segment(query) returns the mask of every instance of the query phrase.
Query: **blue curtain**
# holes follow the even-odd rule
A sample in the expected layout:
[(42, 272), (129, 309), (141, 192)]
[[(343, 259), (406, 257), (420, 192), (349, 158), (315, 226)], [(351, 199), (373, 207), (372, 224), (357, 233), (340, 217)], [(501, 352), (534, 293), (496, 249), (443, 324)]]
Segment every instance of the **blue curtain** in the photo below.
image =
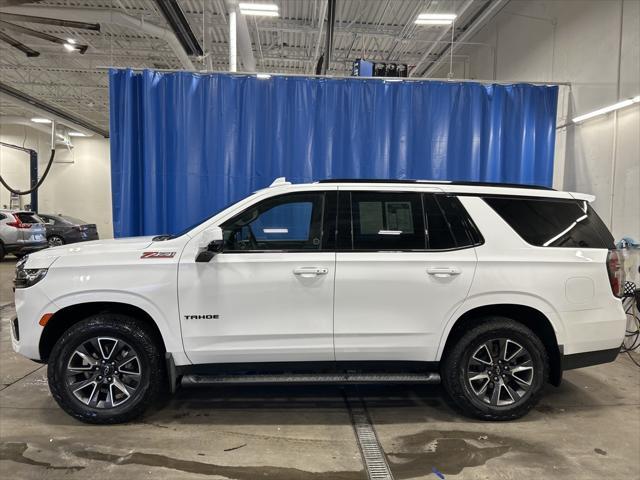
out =
[(466, 180), (552, 185), (557, 87), (525, 84), (495, 85), (462, 82), (416, 81), (395, 82), (369, 79), (319, 78), (276, 76), (263, 80), (249, 75), (141, 72), (114, 69), (110, 73), (110, 115), (113, 213), (115, 236), (174, 233), (283, 176), (294, 182), (307, 182), (325, 178), (370, 178)]

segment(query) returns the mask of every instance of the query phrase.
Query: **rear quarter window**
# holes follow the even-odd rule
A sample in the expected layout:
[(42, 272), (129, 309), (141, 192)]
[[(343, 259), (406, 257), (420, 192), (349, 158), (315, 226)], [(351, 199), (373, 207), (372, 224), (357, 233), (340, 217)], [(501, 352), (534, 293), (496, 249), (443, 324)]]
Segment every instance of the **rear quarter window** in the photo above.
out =
[(585, 248), (614, 248), (614, 240), (610, 232), (588, 202), (579, 200), (549, 199), (506, 197), (484, 197), (485, 202), (492, 208), (515, 230), (518, 235), (531, 245), (543, 247)]

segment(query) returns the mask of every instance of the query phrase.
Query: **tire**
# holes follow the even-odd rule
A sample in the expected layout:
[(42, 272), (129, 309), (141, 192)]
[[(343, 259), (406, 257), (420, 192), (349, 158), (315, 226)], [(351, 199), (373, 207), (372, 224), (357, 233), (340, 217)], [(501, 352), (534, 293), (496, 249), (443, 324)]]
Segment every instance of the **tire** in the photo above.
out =
[(1, 241), (0, 243), (0, 260), (1, 262), (4, 258), (6, 254), (5, 250), (4, 245)]
[(512, 420), (522, 417), (536, 405), (541, 396), (549, 374), (549, 362), (546, 350), (539, 338), (527, 327), (511, 319), (502, 317), (481, 318), (482, 323), (464, 334), (446, 354), (442, 364), (441, 375), (444, 389), (455, 405), (466, 415), (483, 420)]
[(62, 409), (80, 421), (93, 424), (113, 424), (127, 422), (140, 416), (158, 397), (166, 383), (166, 378), (162, 352), (155, 337), (144, 323), (125, 315), (101, 312), (75, 324), (64, 332), (53, 348), (48, 363), (48, 383), (53, 397)]
[(54, 235), (47, 237), (47, 241), (50, 247), (60, 246), (65, 244), (65, 242), (63, 238), (59, 236), (55, 235)]

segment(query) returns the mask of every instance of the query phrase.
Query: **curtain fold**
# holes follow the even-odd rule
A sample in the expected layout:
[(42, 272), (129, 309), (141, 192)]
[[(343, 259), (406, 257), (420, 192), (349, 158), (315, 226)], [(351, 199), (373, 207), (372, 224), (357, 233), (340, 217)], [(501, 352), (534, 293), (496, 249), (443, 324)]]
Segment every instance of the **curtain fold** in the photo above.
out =
[(551, 186), (558, 87), (524, 84), (490, 85), (467, 82), (413, 81), (399, 82), (365, 79), (276, 76), (266, 79), (236, 74), (198, 74), (187, 72), (166, 73), (110, 70), (110, 122), (114, 234), (118, 237), (176, 232), (283, 176), (294, 182), (307, 182), (325, 178), (378, 178), (487, 181)]

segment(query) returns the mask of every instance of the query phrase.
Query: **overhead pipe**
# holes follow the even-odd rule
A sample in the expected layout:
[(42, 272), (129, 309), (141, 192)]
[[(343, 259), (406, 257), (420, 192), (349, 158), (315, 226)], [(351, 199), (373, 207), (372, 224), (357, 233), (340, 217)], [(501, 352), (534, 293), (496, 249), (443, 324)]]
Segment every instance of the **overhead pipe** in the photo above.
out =
[(445, 57), (453, 53), (463, 45), (457, 42), (465, 42), (478, 32), (482, 28), (507, 4), (509, 0), (495, 0), (488, 5), (482, 12), (465, 30), (456, 40), (449, 45), (440, 53), (438, 57), (424, 72), (422, 76), (426, 77), (433, 73)]
[(5, 98), (11, 102), (20, 106), (38, 115), (66, 125), (71, 128), (86, 135), (90, 135), (96, 133), (106, 138), (110, 135), (108, 131), (85, 120), (77, 117), (54, 106), (46, 103), (30, 95), (18, 90), (0, 81), (0, 98)]
[[(62, 39), (38, 30), (34, 30), (17, 24), (10, 23), (0, 19), (0, 27), (8, 29), (30, 36), (38, 38), (61, 45), (69, 45), (66, 39)], [(88, 45), (82, 44), (73, 44), (72, 47), (81, 54), (83, 54), (88, 50)]]
[(336, 0), (327, 0), (328, 4), (328, 9), (327, 30), (325, 38), (325, 49), (323, 61), (322, 66), (322, 74), (326, 75), (330, 65), (332, 55), (333, 43), (333, 37), (335, 24), (335, 20)]
[(204, 52), (202, 47), (199, 43), (182, 9), (176, 0), (156, 0), (156, 4), (162, 13), (165, 19), (172, 29), (187, 54), (191, 56), (202, 56)]
[(6, 34), (2, 31), (0, 31), (0, 41), (4, 42), (21, 51), (28, 57), (36, 57), (40, 55), (40, 52), (37, 51), (22, 43), (10, 36)]
[(105, 10), (70, 8), (62, 8), (38, 6), (12, 6), (0, 8), (0, 13), (9, 13), (21, 15), (29, 15), (33, 13), (43, 16), (64, 20), (68, 19), (90, 23), (110, 24), (130, 28), (137, 31), (142, 31), (150, 35), (165, 40), (177, 57), (184, 68), (188, 70), (195, 70), (194, 66), (174, 33), (170, 30), (142, 20), (115, 10)]
[[(313, 58), (310, 60), (317, 60), (318, 58), (322, 35), (325, 19), (327, 7), (327, 1), (322, 3), (321, 11), (319, 16), (318, 25), (318, 35), (317, 39)], [(308, 66), (307, 73), (309, 73), (310, 69)], [(308, 65), (312, 65), (311, 61)]]
[(229, 72), (237, 72), (237, 13), (234, 9), (229, 12)]
[(38, 16), (16, 14), (3, 12), (3, 19), (6, 21), (16, 21), (60, 26), (77, 29), (83, 29), (96, 31), (100, 31), (100, 24), (93, 22), (90, 23), (86, 22), (79, 22), (67, 20), (61, 20)]
[(237, 0), (225, 0), (225, 5), (231, 21), (231, 15), (233, 11), (235, 15), (236, 29), (235, 28), (236, 39), (236, 53), (242, 62), (243, 70), (247, 72), (256, 72), (256, 63), (253, 51), (252, 44), (245, 16), (239, 13), (238, 2)]

